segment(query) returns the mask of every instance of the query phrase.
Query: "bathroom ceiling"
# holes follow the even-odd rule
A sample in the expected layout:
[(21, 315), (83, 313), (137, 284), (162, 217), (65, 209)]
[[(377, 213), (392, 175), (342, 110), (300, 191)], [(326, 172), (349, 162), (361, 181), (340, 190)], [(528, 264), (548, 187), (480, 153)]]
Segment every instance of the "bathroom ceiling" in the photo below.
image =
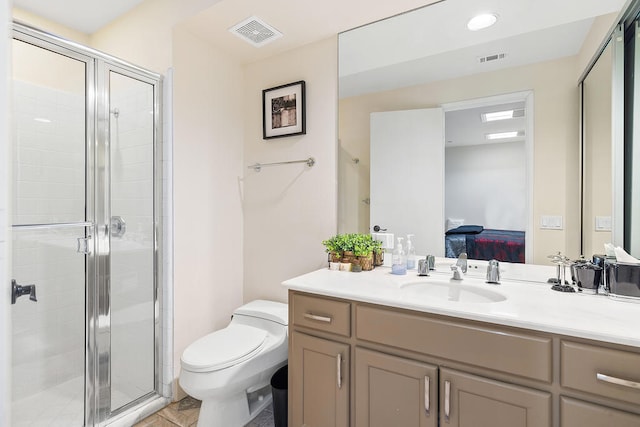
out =
[(86, 34), (91, 34), (103, 27), (115, 19), (124, 14), (142, 2), (142, 0), (34, 0), (13, 0), (13, 5), (17, 7)]
[[(391, 2), (372, 2), (364, 0), (325, 0), (321, 2), (308, 0), (293, 1), (289, 0), (185, 0), (185, 7), (200, 11), (180, 23), (189, 31), (232, 55), (242, 63), (250, 63), (333, 36), (338, 33), (412, 9), (438, 2), (438, 0), (395, 0)], [(488, 32), (492, 37), (504, 37), (509, 34), (521, 33), (527, 25), (550, 25), (555, 22), (559, 25), (578, 10), (585, 16), (591, 16), (589, 8), (596, 8), (599, 15), (604, 8), (620, 9), (625, 0), (535, 0), (441, 0), (447, 4), (454, 3), (454, 13), (420, 28), (421, 37), (425, 40), (439, 40), (437, 49), (443, 52), (472, 45), (487, 36), (481, 32), (472, 33), (463, 28), (467, 20), (476, 13), (489, 10), (497, 12), (502, 20)], [(155, 2), (160, 0), (13, 0), (14, 5), (87, 34), (93, 33), (144, 1)], [(251, 16), (256, 16), (284, 34), (282, 38), (259, 48), (254, 47), (229, 32), (229, 28)], [(415, 43), (395, 45), (399, 55), (411, 56), (407, 49), (416, 47)], [(522, 17), (528, 17), (522, 23), (516, 19)], [(462, 27), (455, 25), (458, 21), (463, 22)]]

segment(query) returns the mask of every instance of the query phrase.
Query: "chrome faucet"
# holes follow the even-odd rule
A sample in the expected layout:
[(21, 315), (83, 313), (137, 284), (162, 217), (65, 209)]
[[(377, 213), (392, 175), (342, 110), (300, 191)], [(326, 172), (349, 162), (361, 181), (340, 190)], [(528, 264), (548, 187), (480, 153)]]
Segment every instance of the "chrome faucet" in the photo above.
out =
[(459, 256), (456, 264), (451, 265), (451, 269), (453, 272), (453, 280), (462, 280), (464, 276), (463, 276), (467, 271), (467, 254), (463, 252)]
[(492, 284), (500, 284), (500, 278), (499, 261), (493, 259), (488, 262), (486, 277), (486, 282)]

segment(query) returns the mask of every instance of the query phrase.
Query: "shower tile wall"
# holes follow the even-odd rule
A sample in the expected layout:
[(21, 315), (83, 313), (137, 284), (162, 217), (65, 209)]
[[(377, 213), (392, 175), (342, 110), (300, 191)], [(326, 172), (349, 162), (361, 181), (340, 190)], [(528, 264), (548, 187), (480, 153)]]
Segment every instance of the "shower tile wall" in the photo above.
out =
[[(46, 410), (49, 402), (42, 401), (42, 406), (25, 411), (20, 410), (20, 401), (48, 389), (68, 383), (79, 385), (68, 391), (69, 404), (76, 393), (82, 403), (84, 381), (78, 381), (84, 377), (84, 306), (84, 257), (76, 252), (76, 238), (84, 235), (84, 228), (40, 231), (14, 231), (12, 244), (13, 264), (12, 276), (21, 284), (36, 283), (38, 302), (34, 303), (27, 297), (20, 298), (12, 309), (12, 376), (13, 414), (16, 426), (34, 419)], [(13, 179), (17, 187), (13, 195), (14, 224), (84, 221), (84, 94), (72, 94), (14, 80), (14, 126)], [(57, 395), (57, 406), (66, 406), (61, 400), (63, 396)]]

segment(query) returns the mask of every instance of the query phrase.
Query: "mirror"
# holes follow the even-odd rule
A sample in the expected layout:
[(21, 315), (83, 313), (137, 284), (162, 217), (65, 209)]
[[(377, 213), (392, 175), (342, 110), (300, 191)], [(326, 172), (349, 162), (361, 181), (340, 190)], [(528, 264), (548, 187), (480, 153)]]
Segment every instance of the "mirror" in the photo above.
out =
[(610, 40), (597, 60), (582, 82), (582, 137), (583, 141), (582, 156), (582, 246), (585, 254), (602, 253), (604, 243), (609, 243), (613, 241), (612, 228), (612, 202), (613, 198), (612, 165), (612, 72), (614, 64), (613, 48), (614, 42)]
[[(377, 173), (387, 177), (388, 170), (370, 170), (370, 113), (412, 110), (439, 107), (458, 109), (466, 103), (474, 108), (484, 100), (514, 94), (530, 93), (530, 111), (525, 109), (531, 127), (526, 135), (530, 144), (526, 151), (526, 184), (528, 205), (524, 207), (526, 228), (527, 262), (548, 264), (547, 255), (561, 251), (570, 257), (579, 257), (581, 241), (580, 147), (578, 127), (580, 111), (579, 78), (617, 19), (625, 0), (602, 2), (598, 0), (554, 2), (546, 0), (537, 3), (533, 9), (527, 1), (489, 2), (482, 6), (498, 14), (498, 22), (492, 27), (474, 33), (465, 28), (467, 21), (478, 9), (477, 1), (468, 0), (448, 0), (339, 34), (339, 232), (369, 232), (374, 225), (370, 213), (372, 190), (368, 184)], [(429, 197), (431, 185), (442, 185), (447, 194), (430, 204), (433, 208), (446, 210), (445, 205), (451, 186), (444, 183), (425, 183), (420, 191), (410, 193), (412, 198)], [(456, 190), (461, 194), (472, 192), (470, 185)], [(502, 210), (519, 211), (523, 206), (513, 206)], [(499, 228), (485, 222), (484, 228)], [(500, 187), (494, 191), (499, 197)]]

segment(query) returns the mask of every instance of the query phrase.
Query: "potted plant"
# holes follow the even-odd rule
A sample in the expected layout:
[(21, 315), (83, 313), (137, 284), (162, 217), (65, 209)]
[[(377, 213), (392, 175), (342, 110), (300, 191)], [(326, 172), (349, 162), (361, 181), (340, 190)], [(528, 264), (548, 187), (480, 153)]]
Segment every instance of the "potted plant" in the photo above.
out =
[(364, 271), (372, 270), (374, 267), (374, 251), (376, 247), (380, 246), (380, 242), (375, 241), (369, 234), (358, 234), (354, 236), (354, 255), (358, 257), (360, 265)]
[(342, 239), (340, 235), (337, 235), (323, 241), (322, 244), (326, 247), (326, 251), (329, 255), (329, 262), (340, 263), (342, 258), (342, 245), (341, 241)]

